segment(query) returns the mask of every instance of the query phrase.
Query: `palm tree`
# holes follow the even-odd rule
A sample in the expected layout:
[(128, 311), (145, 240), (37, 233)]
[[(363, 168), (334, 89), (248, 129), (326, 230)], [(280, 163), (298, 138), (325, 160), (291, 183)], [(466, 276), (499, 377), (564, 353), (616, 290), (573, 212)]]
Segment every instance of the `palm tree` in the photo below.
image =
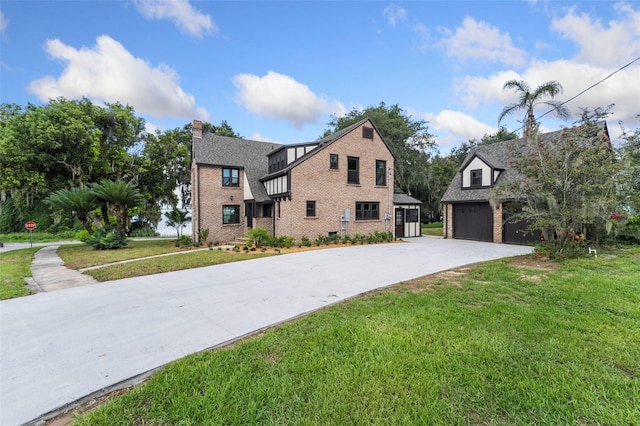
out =
[(92, 191), (99, 200), (107, 203), (111, 208), (116, 217), (116, 232), (120, 235), (124, 234), (125, 227), (129, 209), (143, 205), (145, 198), (135, 186), (130, 183), (119, 180), (117, 181), (103, 180), (98, 184), (92, 184)]
[(59, 190), (53, 193), (47, 198), (47, 202), (52, 206), (63, 210), (70, 213), (79, 219), (86, 230), (91, 234), (92, 228), (89, 219), (90, 212), (97, 208), (99, 204), (95, 196), (92, 191), (85, 187), (83, 188), (74, 188), (70, 190), (64, 189)]
[(171, 227), (175, 227), (177, 232), (177, 241), (179, 242), (181, 238), (180, 232), (181, 228), (185, 227), (187, 222), (191, 221), (191, 217), (189, 217), (188, 212), (180, 209), (174, 206), (172, 210), (165, 213), (166, 221), (167, 225)]
[[(505, 117), (514, 113), (520, 110), (525, 110), (523, 137), (533, 136), (537, 131), (538, 124), (534, 115), (534, 108), (538, 105), (543, 104), (551, 107), (554, 114), (560, 118), (567, 119), (570, 117), (570, 111), (560, 102), (553, 100), (554, 97), (562, 92), (562, 86), (557, 80), (549, 81), (539, 86), (533, 92), (527, 82), (520, 80), (509, 80), (503, 85), (503, 90), (513, 89), (519, 96), (518, 102), (506, 106), (499, 115), (498, 122), (499, 128), (501, 122)], [(552, 100), (546, 102), (540, 99), (548, 95)]]

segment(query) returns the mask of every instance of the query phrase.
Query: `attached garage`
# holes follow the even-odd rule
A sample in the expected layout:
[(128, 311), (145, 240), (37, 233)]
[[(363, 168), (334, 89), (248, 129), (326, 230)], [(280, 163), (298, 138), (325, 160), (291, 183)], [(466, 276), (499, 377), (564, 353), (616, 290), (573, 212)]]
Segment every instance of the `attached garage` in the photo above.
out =
[(493, 211), (489, 203), (476, 202), (478, 203), (457, 203), (453, 205), (453, 237), (459, 239), (464, 239), (493, 242)]

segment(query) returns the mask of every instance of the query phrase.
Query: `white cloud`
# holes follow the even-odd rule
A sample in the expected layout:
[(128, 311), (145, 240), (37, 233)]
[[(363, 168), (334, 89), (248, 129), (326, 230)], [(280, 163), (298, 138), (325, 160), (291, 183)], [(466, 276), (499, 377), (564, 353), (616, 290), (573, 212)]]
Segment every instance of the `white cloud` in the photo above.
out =
[(9, 23), (9, 21), (5, 18), (4, 14), (0, 9), (0, 35), (5, 35), (6, 28), (8, 27)]
[(402, 21), (406, 19), (407, 15), (406, 9), (403, 8), (394, 4), (390, 4), (389, 6), (385, 7), (383, 11), (383, 15), (391, 26), (395, 26), (398, 21)]
[(263, 135), (258, 132), (253, 132), (255, 133), (252, 133), (249, 139), (251, 140), (258, 141), (274, 143), (282, 143), (273, 139)]
[(75, 98), (86, 97), (96, 101), (111, 102), (119, 102), (133, 106), (137, 113), (150, 115), (156, 117), (195, 118), (209, 121), (209, 113), (204, 109), (196, 106), (194, 96), (184, 92), (179, 85), (179, 77), (173, 69), (163, 64), (154, 67), (146, 61), (135, 57), (118, 42), (107, 35), (98, 37), (96, 45), (92, 48), (83, 47), (79, 49), (66, 45), (59, 40), (48, 40), (45, 46), (48, 53), (54, 58), (66, 63), (66, 67), (58, 78), (47, 76), (31, 82), (28, 89), (43, 101), (56, 97)]
[(558, 32), (564, 38), (570, 40), (578, 45), (580, 49), (574, 60), (582, 62), (607, 67), (619, 67), (640, 55), (640, 10), (634, 10), (630, 4), (622, 3), (617, 3), (614, 7), (619, 16), (619, 20), (611, 20), (606, 27), (597, 19), (593, 18), (585, 13), (577, 14), (573, 8), (563, 17), (554, 19), (551, 24), (551, 29)]
[(527, 59), (527, 53), (522, 49), (515, 47), (508, 33), (503, 33), (497, 28), (481, 21), (477, 21), (467, 15), (464, 19), (461, 27), (456, 27), (455, 32), (445, 28), (440, 29), (445, 36), (441, 42), (446, 51), (446, 55), (462, 63), (470, 61), (488, 63), (500, 63), (516, 67), (524, 65)]
[[(563, 103), (603, 79), (615, 70), (588, 64), (574, 62), (568, 59), (550, 62), (542, 61), (533, 61), (528, 69), (521, 74), (510, 71), (502, 71), (486, 77), (474, 77), (468, 76), (454, 81), (454, 90), (459, 93), (467, 107), (475, 108), (481, 104), (495, 104), (499, 106), (495, 117), (504, 106), (517, 101), (515, 93), (503, 91), (502, 88), (505, 82), (513, 79), (527, 81), (533, 89), (546, 81), (557, 80), (563, 85), (563, 93), (554, 98)], [(640, 97), (640, 88), (637, 69), (628, 69), (620, 72), (571, 101), (565, 105), (571, 112), (574, 118), (565, 124), (570, 124), (579, 118), (581, 108), (593, 109), (599, 107), (604, 108), (611, 104), (615, 104), (610, 120), (634, 121), (634, 117), (639, 113), (638, 104)], [(516, 128), (515, 122), (522, 122), (524, 111), (521, 116), (514, 115), (509, 127)], [(546, 112), (548, 108), (541, 106), (536, 112), (537, 117)], [(542, 119), (543, 124), (551, 118), (550, 115)]]
[(216, 25), (212, 20), (210, 15), (206, 15), (194, 9), (188, 0), (134, 0), (134, 5), (143, 16), (148, 19), (166, 19), (174, 22), (181, 31), (195, 37), (201, 37), (206, 34), (217, 33), (218, 29)]
[(430, 126), (435, 130), (438, 135), (437, 142), (441, 151), (458, 145), (471, 139), (479, 139), (488, 134), (496, 133), (498, 129), (481, 122), (474, 118), (460, 111), (447, 110), (443, 110), (436, 114), (430, 113), (424, 115)]
[(233, 77), (233, 82), (237, 90), (237, 101), (248, 110), (260, 116), (284, 120), (290, 123), (295, 127), (299, 129), (308, 124), (318, 123), (324, 114), (330, 114), (342, 115), (346, 112), (344, 107), (339, 101), (329, 101), (323, 96), (319, 96), (314, 93), (305, 85), (288, 76), (271, 71), (262, 77), (250, 74), (239, 74)]

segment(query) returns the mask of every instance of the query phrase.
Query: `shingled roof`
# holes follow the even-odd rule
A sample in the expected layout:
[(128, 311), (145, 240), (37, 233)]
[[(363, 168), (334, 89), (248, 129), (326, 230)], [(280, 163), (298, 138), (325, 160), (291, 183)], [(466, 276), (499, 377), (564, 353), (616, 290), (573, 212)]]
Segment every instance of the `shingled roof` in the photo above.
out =
[(258, 179), (267, 174), (268, 170), (267, 154), (283, 146), (281, 144), (249, 140), (237, 138), (221, 136), (209, 133), (205, 133), (202, 138), (193, 138), (192, 157), (196, 163), (223, 167), (233, 167), (245, 170), (248, 183), (255, 200), (261, 202), (270, 200), (263, 185)]
[[(245, 170), (249, 186), (256, 202), (264, 202), (270, 200), (261, 181), (277, 175), (282, 174), (304, 161), (312, 155), (367, 122), (376, 127), (368, 117), (349, 126), (316, 141), (298, 144), (292, 144), (288, 145), (221, 136), (209, 133), (203, 134), (202, 138), (194, 137), (192, 145), (192, 160), (199, 164), (203, 164), (223, 167), (233, 167)], [(318, 144), (317, 148), (289, 164), (282, 170), (268, 174), (268, 156), (280, 149), (311, 144)], [(388, 146), (383, 139), (383, 143)]]
[[(471, 161), (477, 156), (487, 164), (495, 169), (503, 170), (497, 180), (496, 184), (510, 183), (522, 178), (521, 174), (510, 166), (510, 162), (513, 152), (523, 152), (528, 146), (526, 138), (517, 139), (477, 146), (468, 154), (442, 198), (440, 202), (476, 202), (489, 200), (489, 197), (491, 188), (462, 189), (462, 172)], [(538, 135), (539, 141), (550, 143), (559, 140), (567, 129), (562, 129), (556, 131)], [(599, 133), (603, 133), (608, 137), (608, 132), (605, 120), (596, 124)]]
[(281, 175), (285, 173), (319, 151), (325, 148), (342, 137), (364, 124), (364, 123), (369, 122), (376, 130), (381, 137), (382, 141), (387, 147), (392, 156), (395, 158), (395, 156), (373, 122), (369, 118), (365, 118), (347, 127), (315, 141), (292, 145), (280, 146), (284, 148), (314, 144), (317, 144), (317, 147), (296, 160), (292, 162), (282, 169), (265, 176), (260, 180), (264, 181), (278, 175)]

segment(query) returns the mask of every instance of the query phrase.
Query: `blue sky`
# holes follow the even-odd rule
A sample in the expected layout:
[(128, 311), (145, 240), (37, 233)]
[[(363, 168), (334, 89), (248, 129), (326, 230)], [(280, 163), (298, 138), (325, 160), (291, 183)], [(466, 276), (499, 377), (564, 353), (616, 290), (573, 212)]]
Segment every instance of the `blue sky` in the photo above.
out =
[[(501, 90), (507, 79), (527, 80), (533, 87), (550, 80), (558, 80), (565, 89), (557, 100), (569, 99), (640, 56), (640, 6), (638, 2), (593, 1), (571, 2), (549, 1), (424, 1), (420, 2), (358, 1), (211, 1), (185, 0), (55, 1), (3, 0), (0, 4), (0, 95), (2, 103), (40, 104), (59, 95), (69, 99), (86, 97), (97, 103), (116, 102), (132, 105), (150, 130), (178, 128), (196, 118), (217, 124), (224, 119), (245, 138), (286, 143), (308, 142), (320, 137), (332, 115), (381, 103), (398, 104), (416, 119), (426, 119), (442, 154), (461, 143), (497, 131), (497, 118), (503, 106), (516, 101), (515, 94)], [(573, 111), (616, 104), (607, 122), (614, 137), (619, 134), (619, 120), (629, 129), (640, 127), (640, 60), (566, 105)], [(542, 130), (554, 130), (565, 124), (548, 116), (542, 119)], [(520, 128), (519, 114), (504, 122), (511, 131)]]

